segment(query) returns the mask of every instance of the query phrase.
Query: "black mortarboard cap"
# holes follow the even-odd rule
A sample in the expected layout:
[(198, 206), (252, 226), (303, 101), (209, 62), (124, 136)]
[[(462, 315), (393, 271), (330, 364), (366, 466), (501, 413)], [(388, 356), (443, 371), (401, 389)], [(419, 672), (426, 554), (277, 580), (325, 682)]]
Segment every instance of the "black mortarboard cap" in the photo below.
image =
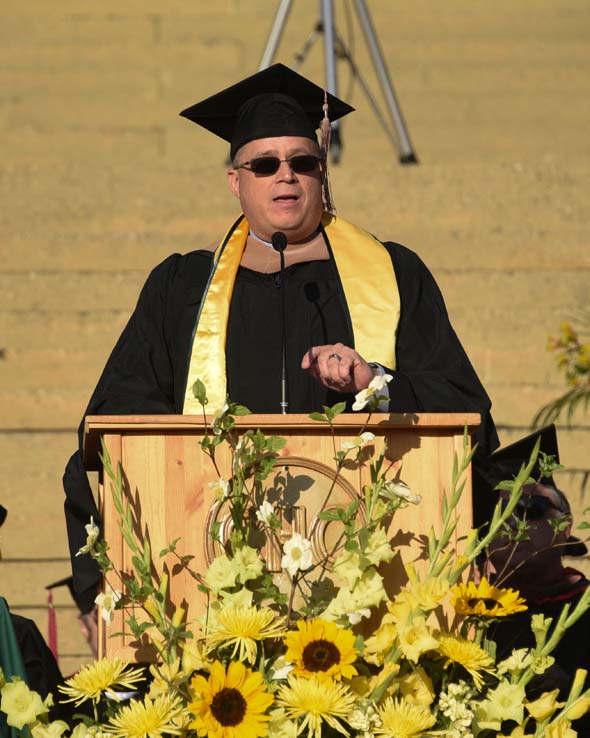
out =
[[(496, 486), (503, 481), (510, 481), (514, 479), (523, 465), (527, 464), (538, 438), (541, 437), (540, 451), (550, 455), (554, 455), (559, 460), (555, 425), (550, 425), (523, 438), (497, 451), (493, 455), (476, 457), (476, 462), (473, 467), (473, 506), (474, 522), (477, 527), (481, 527), (490, 521), (497, 498)], [(539, 467), (536, 463), (531, 476), (539, 478)], [(554, 485), (553, 480), (545, 478), (546, 483)]]
[(0, 506), (0, 527), (5, 522), (7, 515), (7, 510), (1, 504)]
[[(559, 463), (559, 452), (555, 425), (551, 424), (497, 451), (489, 457), (486, 464), (485, 477), (492, 490), (500, 481), (508, 481), (514, 479), (523, 465), (527, 464), (538, 439), (541, 438), (539, 452), (554, 456), (557, 463)], [(537, 460), (531, 472), (531, 476), (537, 479), (540, 477), (540, 468)], [(539, 482), (555, 486), (555, 482), (552, 477), (545, 477)]]
[(87, 607), (86, 603), (79, 598), (77, 593), (74, 588), (73, 576), (69, 575), (62, 579), (50, 584), (45, 587), (46, 590), (51, 590), (65, 586), (68, 590), (72, 598), (81, 612), (87, 612), (89, 608)]
[[(320, 87), (283, 64), (277, 63), (183, 110), (180, 114), (230, 143), (230, 156), (232, 160), (239, 148), (250, 141), (268, 137), (291, 136), (301, 136), (316, 140), (315, 132), (323, 118), (324, 90)], [(328, 93), (328, 117), (334, 121), (353, 111), (351, 106)]]

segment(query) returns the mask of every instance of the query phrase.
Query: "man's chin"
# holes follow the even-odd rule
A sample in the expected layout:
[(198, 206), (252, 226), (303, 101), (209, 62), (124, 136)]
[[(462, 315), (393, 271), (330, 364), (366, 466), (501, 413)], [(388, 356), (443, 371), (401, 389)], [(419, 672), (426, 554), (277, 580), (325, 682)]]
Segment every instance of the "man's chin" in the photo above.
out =
[(290, 243), (303, 240), (304, 240), (316, 229), (297, 222), (293, 222), (285, 219), (284, 221), (278, 220), (272, 225), (271, 237), (274, 232), (280, 231), (284, 233)]

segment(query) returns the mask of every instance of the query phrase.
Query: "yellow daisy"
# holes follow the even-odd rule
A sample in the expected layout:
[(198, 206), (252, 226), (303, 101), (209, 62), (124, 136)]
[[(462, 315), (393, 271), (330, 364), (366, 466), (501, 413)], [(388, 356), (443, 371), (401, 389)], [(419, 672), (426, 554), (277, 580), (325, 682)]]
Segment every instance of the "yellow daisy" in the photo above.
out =
[(74, 702), (77, 707), (87, 700), (92, 700), (97, 703), (105, 691), (110, 690), (122, 689), (133, 690), (143, 678), (143, 668), (128, 668), (129, 664), (116, 657), (110, 659), (104, 658), (82, 667), (74, 676), (69, 679), (65, 680), (65, 685), (57, 687), (62, 692), (70, 697), (61, 702)]
[(284, 632), (284, 618), (277, 618), (276, 613), (268, 609), (259, 609), (255, 607), (226, 607), (219, 611), (212, 626), (206, 636), (206, 643), (210, 650), (233, 646), (232, 659), (237, 656), (240, 661), (246, 660), (251, 663), (255, 661), (257, 653), (257, 642), (262, 641), (267, 638), (274, 638), (282, 636)]
[(222, 664), (217, 661), (212, 664), (209, 680), (197, 674), (190, 682), (195, 698), (188, 706), (188, 710), (195, 717), (188, 726), (197, 731), (198, 735), (210, 738), (261, 738), (267, 734), (270, 716), (264, 714), (273, 701), (273, 696), (266, 691), (262, 675), (258, 672), (252, 672), (240, 662), (231, 662), (226, 672)]
[(410, 703), (404, 700), (389, 697), (378, 710), (381, 721), (381, 726), (374, 729), (374, 733), (393, 738), (412, 738), (420, 735), (434, 725), (437, 720), (427, 707)]
[(508, 588), (498, 588), (491, 585), (484, 576), (478, 585), (471, 581), (454, 586), (451, 591), (453, 605), (458, 614), (465, 615), (474, 615), (484, 617), (502, 617), (526, 610), (525, 600), (519, 596), (519, 592)]
[(299, 728), (300, 733), (307, 729), (307, 736), (315, 738), (321, 738), (322, 732), (322, 723), (326, 723), (338, 732), (348, 735), (347, 729), (341, 725), (340, 720), (347, 720), (355, 705), (355, 696), (346, 685), (313, 676), (309, 678), (302, 678), (294, 676), (289, 676), (288, 684), (281, 686), (277, 694), (277, 703), (284, 708), (287, 716), (296, 720), (303, 718)]
[(491, 673), (494, 662), (490, 654), (475, 643), (454, 635), (442, 633), (438, 635), (439, 644), (436, 650), (446, 658), (445, 666), (452, 662), (459, 664), (470, 673), (477, 688), (480, 689), (483, 684), (483, 678), (480, 672), (483, 671)]
[(351, 631), (340, 628), (334, 623), (317, 618), (309, 622), (300, 620), (297, 624), (298, 630), (289, 632), (285, 635), (284, 640), (287, 650), (285, 657), (286, 662), (292, 662), (296, 665), (291, 673), (308, 677), (313, 675), (319, 678), (348, 679), (356, 675), (357, 671), (352, 665), (358, 654), (358, 650), (354, 647), (355, 637)]
[(118, 738), (162, 738), (163, 734), (179, 735), (182, 731), (183, 715), (183, 705), (179, 697), (168, 694), (160, 694), (152, 700), (147, 696), (143, 702), (133, 700), (129, 704), (122, 707), (116, 715), (111, 718), (106, 728), (107, 732)]

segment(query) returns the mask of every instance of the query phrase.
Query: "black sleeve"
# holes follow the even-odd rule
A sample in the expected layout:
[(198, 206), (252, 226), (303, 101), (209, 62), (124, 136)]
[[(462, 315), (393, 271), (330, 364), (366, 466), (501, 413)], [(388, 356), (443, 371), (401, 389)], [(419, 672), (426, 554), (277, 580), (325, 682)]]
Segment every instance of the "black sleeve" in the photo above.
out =
[(498, 439), (490, 412), (491, 402), (476, 374), (450, 322), (442, 295), (431, 273), (415, 253), (398, 244), (386, 243), (392, 259), (400, 296), (401, 312), (396, 341), (396, 371), (392, 372), (394, 379), (390, 386), (390, 412), (480, 412), (482, 421), (476, 437), (481, 454), (489, 453), (498, 446)]
[[(84, 415), (131, 414), (158, 414), (175, 413), (173, 368), (166, 333), (167, 296), (173, 282), (179, 256), (172, 255), (152, 271), (141, 292), (136, 308), (110, 356)], [(83, 613), (92, 609), (99, 580), (99, 571), (93, 559), (87, 555), (76, 556), (77, 551), (86, 543), (85, 526), (92, 516), (95, 522), (100, 524), (99, 515), (82, 460), (83, 420), (79, 430), (79, 447), (66, 466), (63, 481), (66, 496), (64, 507), (77, 603)]]
[(51, 692), (57, 700), (57, 686), (64, 681), (56, 661), (34, 621), (11, 613), (12, 623), (31, 689), (37, 691), (43, 699)]

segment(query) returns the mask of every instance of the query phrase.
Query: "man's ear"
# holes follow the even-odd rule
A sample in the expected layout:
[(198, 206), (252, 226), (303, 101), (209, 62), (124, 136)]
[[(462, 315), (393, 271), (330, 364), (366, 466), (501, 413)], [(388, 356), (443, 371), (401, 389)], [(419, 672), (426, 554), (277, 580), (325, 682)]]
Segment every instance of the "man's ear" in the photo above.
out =
[(239, 175), (238, 170), (231, 168), (227, 170), (228, 183), (230, 190), (235, 197), (239, 198)]

